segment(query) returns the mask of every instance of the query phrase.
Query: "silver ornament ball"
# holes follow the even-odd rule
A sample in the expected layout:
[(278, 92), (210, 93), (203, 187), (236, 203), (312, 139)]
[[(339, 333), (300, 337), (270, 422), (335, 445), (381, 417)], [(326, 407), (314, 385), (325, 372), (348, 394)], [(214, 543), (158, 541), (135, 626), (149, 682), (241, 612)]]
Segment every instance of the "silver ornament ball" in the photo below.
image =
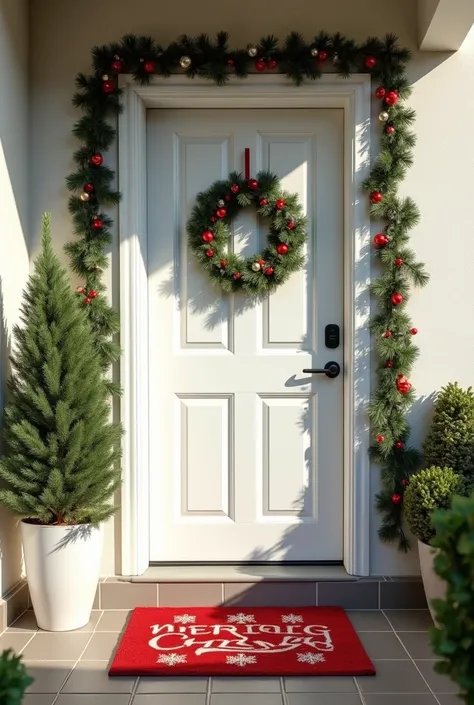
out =
[(80, 195), (80, 200), (83, 202), (88, 202), (90, 199), (90, 194), (86, 192), (82, 192)]
[(254, 58), (257, 56), (258, 52), (258, 51), (257, 47), (253, 45), (249, 45), (247, 51), (248, 51), (248, 55), (252, 58)]
[(102, 74), (102, 80), (104, 81), (108, 81), (109, 79), (109, 78), (108, 74), (104, 74), (103, 76)]
[(259, 262), (254, 262), (252, 265), (252, 270), (255, 272), (257, 272), (261, 270), (261, 266)]
[(317, 48), (316, 47), (312, 47), (310, 52), (312, 57), (316, 58), (318, 56), (319, 52)]
[(389, 120), (389, 116), (388, 112), (384, 111), (383, 111), (379, 114), (378, 118), (380, 122), (386, 122)]
[(225, 201), (223, 199), (219, 199), (217, 203), (218, 207), (222, 208), (223, 207), (225, 206)]
[(181, 67), (184, 69), (188, 69), (191, 65), (191, 58), (188, 56), (185, 55), (181, 57), (179, 62)]

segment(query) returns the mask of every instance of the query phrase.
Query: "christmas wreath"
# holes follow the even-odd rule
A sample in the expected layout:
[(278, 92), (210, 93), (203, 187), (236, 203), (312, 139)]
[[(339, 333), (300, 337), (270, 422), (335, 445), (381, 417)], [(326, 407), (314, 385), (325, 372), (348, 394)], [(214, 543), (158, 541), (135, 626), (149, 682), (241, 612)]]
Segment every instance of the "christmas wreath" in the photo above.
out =
[[(304, 264), (303, 248), (307, 238), (305, 217), (297, 195), (288, 193), (282, 190), (278, 177), (269, 172), (261, 171), (255, 179), (244, 179), (239, 173), (231, 173), (226, 181), (216, 181), (205, 191), (198, 194), (195, 205), (187, 225), (190, 247), (199, 263), (208, 271), (213, 282), (217, 283), (228, 293), (239, 290), (258, 295), (272, 290), (286, 281), (291, 274), (301, 269)], [(232, 224), (240, 209), (249, 206), (255, 206), (258, 215), (271, 221), (267, 245), (263, 252), (248, 258), (243, 257), (228, 250)]]

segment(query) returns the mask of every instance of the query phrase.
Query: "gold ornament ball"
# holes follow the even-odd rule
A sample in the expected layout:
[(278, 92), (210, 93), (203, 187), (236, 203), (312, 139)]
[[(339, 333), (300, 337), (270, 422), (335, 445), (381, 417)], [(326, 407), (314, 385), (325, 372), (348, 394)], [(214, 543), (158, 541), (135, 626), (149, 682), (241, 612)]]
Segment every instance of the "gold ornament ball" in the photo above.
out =
[(190, 57), (185, 55), (181, 57), (179, 62), (181, 67), (184, 69), (188, 69), (191, 65), (191, 59)]
[(380, 122), (386, 122), (389, 120), (389, 116), (388, 112), (384, 111), (383, 111), (379, 114), (378, 118)]
[(256, 272), (260, 271), (261, 267), (260, 263), (258, 262), (254, 262), (252, 265), (252, 269), (255, 273)]
[(108, 81), (109, 79), (109, 78), (108, 74), (104, 74), (103, 76), (102, 74), (102, 80), (104, 81)]
[(310, 52), (312, 57), (316, 58), (318, 56), (319, 52), (317, 48), (316, 47), (312, 47)]
[(80, 196), (81, 201), (84, 202), (88, 202), (90, 199), (90, 194), (86, 192), (82, 192)]
[(249, 45), (247, 51), (248, 51), (248, 55), (252, 58), (254, 58), (257, 56), (258, 52), (258, 51), (257, 47), (253, 45)]

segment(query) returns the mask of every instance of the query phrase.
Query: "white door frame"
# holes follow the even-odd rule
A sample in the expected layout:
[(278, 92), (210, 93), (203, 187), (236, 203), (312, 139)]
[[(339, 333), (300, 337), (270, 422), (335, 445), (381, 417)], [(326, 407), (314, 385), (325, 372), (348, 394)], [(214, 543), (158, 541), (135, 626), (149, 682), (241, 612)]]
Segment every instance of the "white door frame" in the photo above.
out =
[(147, 87), (136, 85), (130, 76), (122, 76), (123, 110), (119, 118), (119, 186), (122, 196), (119, 212), (121, 345), (123, 352), (120, 365), (120, 374), (123, 393), (121, 400), (121, 418), (125, 431), (123, 443), (123, 483), (121, 495), (121, 573), (125, 575), (142, 575), (149, 566), (150, 547), (149, 528), (149, 440), (148, 417), (149, 394), (148, 375), (147, 190), (146, 155), (146, 109), (152, 108), (343, 108), (344, 115), (344, 427), (341, 431), (344, 453), (344, 566), (350, 575), (369, 576), (369, 522), (371, 503), (368, 448), (370, 441), (366, 407), (370, 393), (370, 335), (368, 325), (369, 307), (370, 256), (367, 245), (370, 237), (370, 218), (361, 186), (370, 169), (370, 134), (371, 118), (370, 77), (357, 74), (346, 79), (326, 74), (320, 80), (295, 87), (282, 76), (251, 76), (244, 81), (233, 78), (226, 87), (219, 87), (200, 79), (190, 80), (183, 76), (155, 80)]

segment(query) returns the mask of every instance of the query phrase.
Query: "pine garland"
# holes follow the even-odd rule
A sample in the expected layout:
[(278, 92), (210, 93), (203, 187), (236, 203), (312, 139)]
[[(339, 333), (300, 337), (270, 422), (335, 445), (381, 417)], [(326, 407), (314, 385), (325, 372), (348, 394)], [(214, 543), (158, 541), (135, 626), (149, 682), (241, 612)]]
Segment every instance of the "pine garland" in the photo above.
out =
[[(93, 48), (93, 71), (91, 75), (78, 74), (76, 81), (77, 91), (72, 102), (85, 113), (74, 127), (74, 135), (83, 143), (73, 156), (77, 170), (66, 179), (72, 193), (69, 203), (77, 239), (67, 245), (73, 269), (85, 282), (77, 291), (87, 308), (105, 373), (121, 353), (113, 338), (119, 327), (118, 314), (106, 303), (101, 275), (108, 262), (104, 251), (111, 243), (112, 220), (101, 209), (118, 204), (121, 195), (113, 188), (114, 172), (103, 164), (103, 154), (114, 142), (117, 129), (107, 121), (119, 113), (121, 92), (117, 84), (117, 74), (128, 73), (139, 84), (148, 84), (154, 75), (164, 77), (180, 72), (191, 78), (200, 77), (224, 86), (233, 75), (243, 79), (253, 72), (283, 73), (295, 84), (317, 79), (325, 72), (335, 72), (345, 78), (355, 71), (371, 74), (380, 108), (379, 118), (382, 126), (381, 150), (363, 187), (370, 199), (372, 219), (385, 225), (375, 240), (375, 254), (381, 273), (372, 283), (372, 295), (379, 307), (370, 324), (379, 358), (378, 381), (369, 409), (374, 441), (370, 450), (373, 460), (381, 466), (382, 490), (377, 497), (377, 506), (383, 517), (379, 535), (384, 542), (397, 541), (400, 549), (406, 551), (410, 547), (402, 522), (403, 494), (409, 477), (418, 464), (419, 456), (416, 450), (408, 446), (409, 430), (406, 413), (415, 396), (408, 377), (418, 353), (413, 341), (414, 329), (405, 310), (411, 287), (424, 285), (429, 277), (409, 246), (409, 231), (418, 223), (419, 213), (412, 199), (398, 197), (398, 187), (411, 163), (415, 137), (410, 129), (416, 114), (404, 104), (411, 93), (405, 71), (411, 52), (398, 46), (396, 37), (388, 35), (382, 39), (370, 38), (360, 45), (338, 33), (331, 35), (321, 31), (308, 43), (296, 31), (289, 34), (281, 46), (273, 35), (243, 49), (230, 49), (226, 32), (220, 32), (214, 40), (203, 34), (195, 39), (184, 35), (167, 47), (160, 46), (152, 38), (127, 35), (120, 42)], [(121, 391), (110, 381), (110, 391), (117, 394)]]
[[(253, 179), (245, 180), (238, 172), (231, 173), (227, 181), (217, 181), (207, 190), (197, 195), (196, 204), (187, 225), (190, 246), (197, 260), (208, 272), (213, 283), (220, 285), (224, 292), (229, 293), (241, 290), (255, 296), (267, 294), (286, 281), (291, 274), (301, 269), (305, 261), (302, 250), (307, 238), (305, 227), (307, 222), (297, 195), (284, 192), (276, 175), (262, 171)], [(263, 252), (247, 259), (228, 250), (230, 235), (229, 227), (241, 208), (254, 205), (259, 216), (271, 219), (271, 223), (268, 244)]]

